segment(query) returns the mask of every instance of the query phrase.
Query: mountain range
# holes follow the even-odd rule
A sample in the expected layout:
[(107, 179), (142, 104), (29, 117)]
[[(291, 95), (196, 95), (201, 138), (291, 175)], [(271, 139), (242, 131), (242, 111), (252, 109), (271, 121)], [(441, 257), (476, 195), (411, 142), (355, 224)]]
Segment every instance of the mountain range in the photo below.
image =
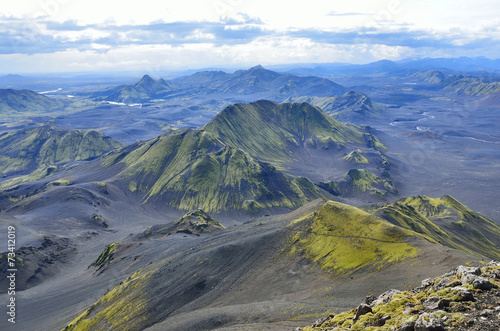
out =
[(217, 96), (238, 96), (244, 98), (240, 101), (245, 101), (250, 95), (253, 100), (260, 99), (268, 99), (280, 102), (291, 96), (332, 96), (341, 94), (345, 92), (345, 88), (325, 78), (313, 77), (301, 77), (289, 74), (282, 74), (264, 69), (261, 65), (245, 70), (240, 70), (230, 74), (219, 71), (213, 72), (209, 71), (196, 73), (192, 75), (173, 79), (166, 81), (162, 79), (155, 80), (146, 74), (139, 82), (132, 85), (124, 85), (112, 90), (110, 95), (106, 96), (104, 100), (116, 102), (131, 103), (146, 102), (152, 99), (160, 99), (187, 96), (204, 96), (208, 95)]

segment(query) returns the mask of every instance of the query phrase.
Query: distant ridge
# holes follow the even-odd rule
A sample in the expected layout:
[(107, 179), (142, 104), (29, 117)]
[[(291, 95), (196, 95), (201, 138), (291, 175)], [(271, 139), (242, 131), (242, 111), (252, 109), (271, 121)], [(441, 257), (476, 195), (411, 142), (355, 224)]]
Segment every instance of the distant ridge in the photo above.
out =
[(61, 102), (60, 102), (30, 90), (0, 89), (0, 114), (8, 115), (9, 114), (36, 112), (43, 112), (56, 110), (61, 108), (65, 105)]
[(133, 85), (123, 85), (115, 89), (104, 99), (109, 101), (129, 103), (145, 102), (157, 98), (169, 98), (190, 93), (194, 95), (215, 95), (231, 97), (253, 96), (253, 100), (260, 99), (268, 99), (278, 101), (282, 101), (291, 96), (329, 96), (343, 94), (347, 89), (327, 79), (318, 77), (301, 77), (289, 74), (282, 74), (266, 69), (259, 65), (246, 70), (239, 70), (232, 74), (219, 71), (204, 71), (166, 81), (162, 79), (156, 80), (147, 75)]

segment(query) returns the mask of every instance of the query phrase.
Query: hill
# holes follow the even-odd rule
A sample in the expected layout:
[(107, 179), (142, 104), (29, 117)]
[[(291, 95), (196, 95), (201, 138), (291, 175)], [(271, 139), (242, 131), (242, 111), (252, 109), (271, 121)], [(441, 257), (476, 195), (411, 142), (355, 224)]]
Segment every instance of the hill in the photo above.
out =
[[(220, 232), (204, 233), (199, 236), (176, 234), (149, 239), (131, 236), (114, 245), (113, 260), (100, 269), (95, 281), (107, 274), (118, 273), (127, 270), (128, 277), (113, 288), (69, 322), (65, 330), (84, 330), (129, 327), (154, 330), (207, 330), (238, 325), (250, 328), (278, 330), (286, 325), (297, 325), (297, 320), (310, 319), (327, 306), (333, 311), (351, 302), (360, 302), (367, 293), (379, 293), (387, 289), (419, 282), (422, 276), (436, 276), (450, 268), (452, 263), (458, 264), (480, 259), (478, 255), (443, 247), (422, 235), (389, 222), (361, 209), (333, 201), (315, 201), (291, 213), (266, 219), (262, 218), (238, 227), (232, 227)], [(180, 247), (184, 242), (192, 247), (178, 253), (171, 247)], [(150, 261), (153, 256), (155, 262), (138, 266), (136, 261)], [(102, 254), (111, 250), (107, 246)], [(436, 266), (436, 259), (443, 261)]]
[(57, 110), (63, 108), (64, 104), (61, 102), (29, 90), (0, 89), (0, 114), (5, 115), (9, 115), (21, 113), (37, 113)]
[(450, 78), (453, 80), (443, 88), (459, 95), (481, 96), (485, 96), (493, 94), (500, 92), (500, 82), (496, 81), (491, 81), (488, 79), (469, 77), (455, 76)]
[(61, 164), (65, 162), (87, 160), (100, 156), (105, 153), (126, 146), (124, 144), (93, 130), (69, 130), (58, 128), (54, 126), (43, 126), (12, 132), (5, 132), (0, 135), (0, 172), (4, 177), (32, 174), (33, 176), (22, 180), (33, 180), (47, 176), (60, 169)]

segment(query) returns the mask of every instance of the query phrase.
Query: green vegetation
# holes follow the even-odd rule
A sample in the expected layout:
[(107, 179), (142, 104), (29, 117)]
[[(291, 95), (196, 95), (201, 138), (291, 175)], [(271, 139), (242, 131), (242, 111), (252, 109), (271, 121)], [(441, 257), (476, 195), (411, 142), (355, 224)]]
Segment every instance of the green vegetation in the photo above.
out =
[(133, 274), (124, 281), (117, 285), (110, 291), (105, 294), (97, 301), (76, 318), (67, 326), (61, 331), (111, 330), (136, 330), (138, 325), (142, 325), (144, 321), (148, 319), (147, 298), (144, 293), (149, 279), (155, 270), (151, 267), (146, 271), (141, 270)]
[(431, 198), (424, 196), (420, 196), (403, 199), (391, 204), (387, 204), (373, 211), (383, 217), (391, 223), (424, 235), (430, 240), (454, 248), (496, 259), (500, 259), (500, 227), (493, 221), (472, 211), (451, 196), (446, 195), (440, 198)]
[(345, 176), (347, 180), (352, 186), (352, 190), (355, 192), (366, 192), (372, 195), (376, 195), (381, 197), (385, 197), (391, 194), (398, 194), (397, 190), (394, 186), (389, 179), (377, 176), (369, 170), (359, 169), (351, 169)]
[[(130, 190), (144, 194), (146, 202), (160, 199), (172, 207), (184, 210), (202, 209), (208, 212), (216, 212), (231, 209), (258, 212), (261, 208), (278, 207), (296, 208), (312, 199), (324, 196), (319, 189), (307, 179), (295, 179), (282, 173), (270, 164), (257, 161), (244, 151), (225, 145), (210, 133), (203, 130), (175, 130), (138, 146), (135, 150), (123, 156), (120, 162), (126, 165), (120, 176), (126, 181)], [(110, 159), (102, 161), (104, 166), (116, 163)], [(121, 156), (112, 155), (113, 160)]]
[(113, 256), (116, 251), (120, 246), (120, 242), (114, 242), (107, 245), (96, 260), (92, 262), (91, 266), (95, 266), (99, 268), (101, 268), (107, 264), (111, 263), (113, 260)]
[(285, 250), (290, 255), (299, 255), (310, 259), (319, 264), (322, 268), (332, 272), (341, 273), (351, 272), (364, 267), (381, 268), (388, 264), (397, 262), (417, 255), (418, 249), (404, 242), (404, 237), (415, 236), (413, 232), (395, 226), (375, 216), (354, 207), (337, 202), (328, 201), (320, 210), (298, 220), (292, 221), (290, 225), (295, 227)]

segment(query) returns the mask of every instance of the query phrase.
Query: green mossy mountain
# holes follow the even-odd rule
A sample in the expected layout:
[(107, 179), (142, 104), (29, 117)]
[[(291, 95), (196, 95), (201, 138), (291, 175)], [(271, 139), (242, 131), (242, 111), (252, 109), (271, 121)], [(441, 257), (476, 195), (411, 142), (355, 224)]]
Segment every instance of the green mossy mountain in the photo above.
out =
[(52, 111), (60, 109), (64, 107), (63, 103), (30, 90), (0, 89), (0, 114), (5, 115), (13, 115), (21, 113), (31, 113)]
[(124, 147), (125, 144), (92, 130), (69, 130), (58, 128), (54, 126), (43, 126), (12, 132), (5, 132), (0, 135), (0, 174), (25, 174), (43, 168), (47, 171), (47, 175), (56, 170), (53, 166), (63, 162), (84, 160), (88, 160), (102, 155), (112, 150)]
[(248, 104), (236, 104), (227, 108), (206, 125), (203, 129), (231, 146), (235, 148), (241, 148), (252, 155), (268, 161), (280, 163), (293, 160), (295, 152), (307, 146), (324, 146), (333, 145), (364, 144), (364, 131), (359, 127), (338, 122), (320, 109), (307, 103), (284, 103), (280, 104), (270, 101), (262, 100)]
[(440, 244), (454, 248), (496, 259), (500, 259), (500, 226), (491, 220), (474, 212), (449, 195), (438, 198), (431, 198), (424, 196), (420, 196), (403, 199), (383, 206), (373, 212), (394, 224), (421, 234)]

